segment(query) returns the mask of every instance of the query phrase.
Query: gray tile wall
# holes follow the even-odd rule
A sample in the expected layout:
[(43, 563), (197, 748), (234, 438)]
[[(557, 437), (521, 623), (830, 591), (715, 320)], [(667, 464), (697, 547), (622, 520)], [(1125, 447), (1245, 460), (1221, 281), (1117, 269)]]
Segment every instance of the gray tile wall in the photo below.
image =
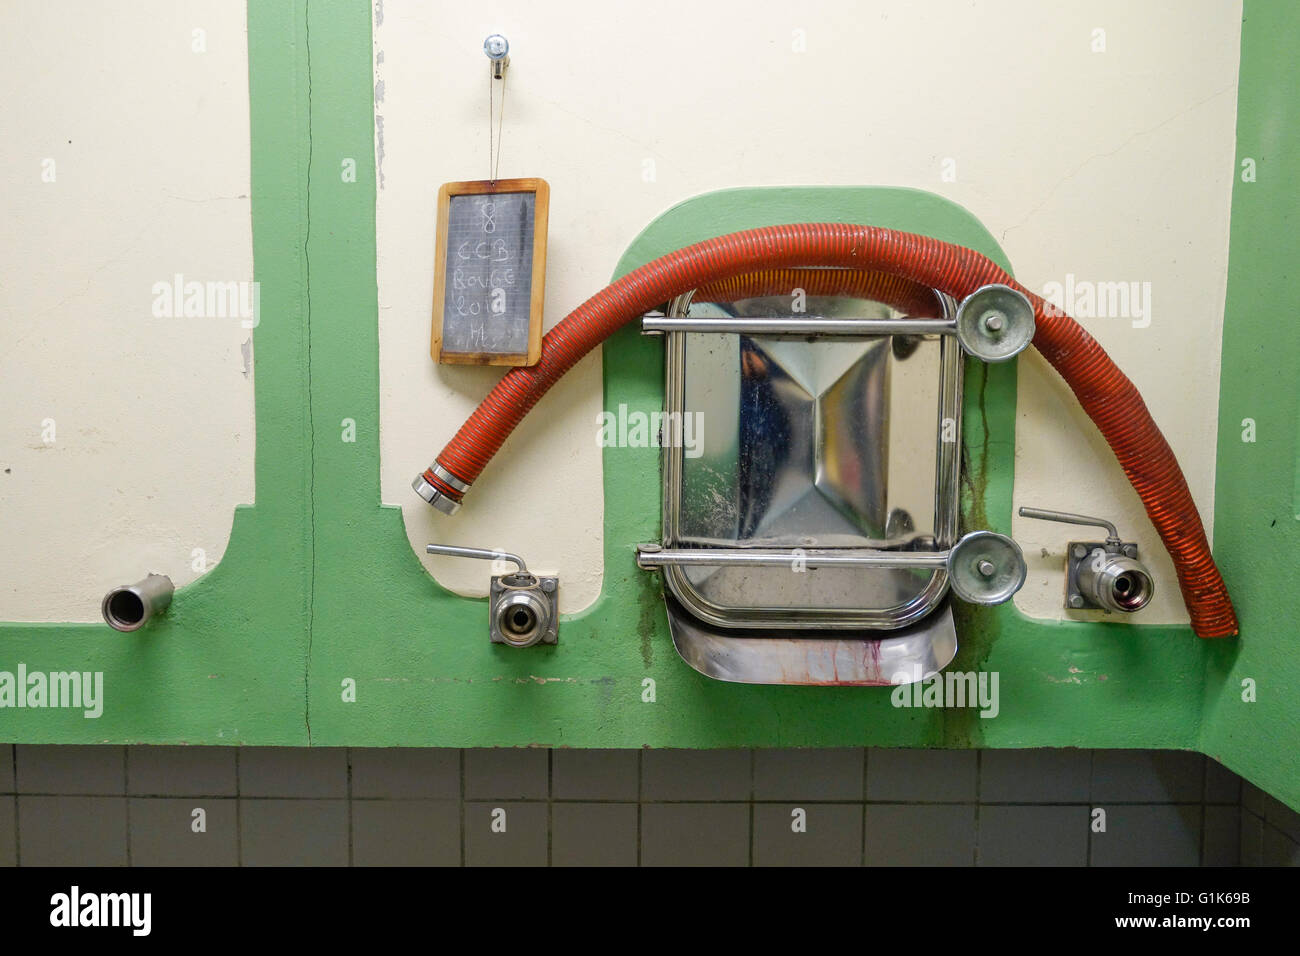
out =
[(1287, 866), (1300, 866), (1300, 816), (1270, 795), (1248, 783), (1242, 782), (1243, 793), (1238, 820), (1240, 828), (1240, 858), (1242, 865)]
[(944, 751), (912, 750), (468, 750), (27, 746), (0, 745), (0, 865), (665, 865), (1238, 865), (1300, 865), (1300, 816), (1206, 757), (1184, 752), (1056, 750)]

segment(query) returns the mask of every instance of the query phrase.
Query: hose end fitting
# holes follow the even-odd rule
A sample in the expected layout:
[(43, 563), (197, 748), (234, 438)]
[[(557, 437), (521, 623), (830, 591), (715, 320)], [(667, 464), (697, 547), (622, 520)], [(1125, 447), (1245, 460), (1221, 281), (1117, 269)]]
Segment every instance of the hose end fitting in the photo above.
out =
[(458, 479), (436, 462), (413, 480), (412, 487), (421, 498), (445, 514), (453, 515), (459, 510), (464, 493), (469, 489), (470, 485)]
[(1148, 604), (1154, 595), (1154, 583), (1146, 567), (1134, 559), (1122, 554), (1112, 554), (1099, 547), (1079, 565), (1078, 586), (1094, 604), (1107, 611), (1130, 613), (1140, 610)]

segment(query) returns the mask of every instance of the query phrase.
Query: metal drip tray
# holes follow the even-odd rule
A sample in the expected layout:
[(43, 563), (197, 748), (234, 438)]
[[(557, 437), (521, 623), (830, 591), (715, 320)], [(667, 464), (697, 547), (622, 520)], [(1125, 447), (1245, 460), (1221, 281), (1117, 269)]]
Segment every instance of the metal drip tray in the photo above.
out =
[[(664, 581), (684, 609), (705, 623), (724, 628), (893, 629), (915, 623), (936, 608), (947, 588), (944, 568), (808, 567), (808, 553), (858, 549), (935, 553), (951, 546), (956, 533), (962, 356), (952, 337), (937, 334), (816, 337), (812, 335), (673, 332), (667, 334), (667, 422), (691, 420), (693, 445), (665, 441), (663, 539), (665, 549), (777, 549), (790, 552), (791, 560), (772, 566), (666, 565)], [(766, 316), (800, 321), (787, 296), (692, 306), (691, 317)], [(887, 305), (858, 299), (810, 298), (808, 310), (821, 317), (893, 318)]]
[(747, 632), (711, 627), (692, 616), (669, 594), (666, 599), (671, 637), (680, 656), (696, 670), (714, 679), (743, 683), (829, 686), (850, 685), (874, 686), (910, 683), (941, 670), (956, 656), (957, 642), (952, 612), (946, 603), (918, 624), (868, 637), (841, 631), (772, 630)]

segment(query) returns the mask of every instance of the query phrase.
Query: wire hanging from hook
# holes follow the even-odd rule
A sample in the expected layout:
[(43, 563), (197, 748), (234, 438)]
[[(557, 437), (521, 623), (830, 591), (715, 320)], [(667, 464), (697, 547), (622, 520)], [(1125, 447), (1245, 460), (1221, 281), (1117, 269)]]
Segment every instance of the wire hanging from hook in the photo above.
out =
[[(494, 184), (498, 178), (506, 87), (506, 79), (504, 71), (500, 77), (501, 94), (499, 107), (496, 106), (494, 76), (489, 72), (489, 181)], [(494, 115), (495, 117), (495, 134), (494, 131)]]
[[(485, 39), (483, 48), (490, 61), (489, 80), (489, 182), (493, 184), (497, 181), (502, 133), (506, 87), (506, 73), (509, 62), (509, 44), (505, 37), (499, 34), (493, 34)], [(501, 95), (499, 108), (495, 106), (494, 80), (501, 80)], [(494, 114), (496, 121), (494, 130)]]

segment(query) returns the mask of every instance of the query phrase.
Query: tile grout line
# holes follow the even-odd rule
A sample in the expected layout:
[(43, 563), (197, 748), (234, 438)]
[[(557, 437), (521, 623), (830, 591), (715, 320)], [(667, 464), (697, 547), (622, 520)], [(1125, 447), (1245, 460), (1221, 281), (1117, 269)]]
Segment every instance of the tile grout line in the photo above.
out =
[(1259, 823), (1258, 832), (1259, 840), (1252, 840), (1253, 845), (1251, 849), (1255, 862), (1250, 866), (1255, 867), (1263, 865), (1263, 847), (1264, 829), (1269, 825), (1263, 816), (1256, 813), (1248, 807), (1243, 806), (1242, 809)]
[(976, 756), (975, 794), (974, 813), (974, 836), (971, 865), (979, 868), (980, 862), (981, 821), (982, 769), (982, 749), (976, 749)]
[(129, 778), (129, 748), (123, 745), (122, 753), (123, 787), (125, 836), (126, 840), (126, 864), (128, 868), (133, 866), (131, 814), (131, 808)]
[(1088, 813), (1085, 867), (1089, 868), (1093, 867), (1093, 812), (1096, 808), (1093, 800), (1096, 754), (1096, 749), (1090, 749), (1089, 754), (1088, 799), (1089, 809)]
[(750, 748), (749, 753), (749, 804), (748, 809), (749, 831), (748, 850), (749, 848), (748, 866), (752, 868), (754, 864), (754, 843), (756, 838), (755, 829), (755, 802), (756, 798), (755, 783), (756, 749)]
[(347, 805), (347, 865), (351, 867), (355, 866), (354, 843), (353, 794), (353, 779), (352, 748), (346, 748), (346, 783)]
[(236, 746), (235, 751), (235, 818), (236, 840), (236, 867), (243, 867), (242, 824), (242, 806), (243, 800), (241, 794), (241, 756), (242, 748)]
[(19, 785), (18, 778), (18, 756), (19, 744), (14, 744), (11, 748), (11, 761), (14, 784), (14, 793), (12, 797), (14, 810), (14, 828), (15, 867), (22, 867), (21, 855), (20, 828), (20, 802), (18, 796)]
[(465, 781), (466, 751), (462, 748), (458, 753), (459, 811), (460, 865), (463, 867), (467, 866), (466, 835), (466, 819), (465, 806), (466, 790)]
[(554, 837), (553, 828), (553, 804), (554, 790), (553, 786), (554, 766), (554, 750), (548, 747), (547, 756), (547, 856), (546, 862), (548, 868), (553, 866), (553, 841)]
[[(1091, 807), (1087, 800), (1042, 801), (1026, 800), (999, 800), (979, 801), (970, 799), (934, 800), (876, 799), (866, 801), (852, 798), (800, 801), (796, 798), (756, 798), (752, 802), (758, 806), (790, 805), (792, 800), (819, 806), (927, 806), (931, 807), (980, 805), (990, 807)], [(643, 801), (627, 798), (556, 797), (551, 802), (559, 804), (583, 804), (590, 803), (628, 805), (642, 802), (653, 805), (724, 804), (743, 804), (751, 801), (744, 799), (709, 799), (698, 797), (675, 799), (651, 799)], [(135, 799), (185, 799), (234, 800), (238, 795), (230, 793), (152, 792), (129, 795)], [(1201, 807), (1200, 802), (1185, 800), (1177, 801), (1148, 799), (1133, 801), (1109, 801), (1107, 805), (1121, 807)], [(70, 796), (99, 799), (122, 799), (124, 794), (103, 792), (81, 793), (43, 791), (14, 792), (13, 796), (36, 797), (59, 797)], [(452, 798), (417, 796), (355, 796), (354, 800), (365, 803), (384, 802), (454, 802)], [(346, 799), (336, 796), (305, 796), (248, 794), (249, 799), (301, 802)], [(481, 796), (470, 802), (505, 801), (526, 804), (543, 804), (549, 801), (544, 797)], [(1234, 804), (1220, 803), (1207, 805), (1214, 808), (1238, 807)], [(1247, 809), (1248, 813), (1260, 820), (1267, 819)], [(1270, 822), (1271, 826), (1283, 833), (1287, 831)]]
[(1300, 847), (1300, 841), (1295, 840), (1288, 831), (1283, 829), (1274, 822), (1269, 820), (1265, 817), (1259, 816), (1250, 811), (1246, 811), (1251, 813), (1259, 820), (1262, 825), (1261, 830), (1267, 828), (1283, 836), (1290, 842)]
[(1207, 804), (1209, 779), (1208, 756), (1201, 754), (1200, 773), (1201, 777), (1200, 786), (1201, 797), (1200, 812), (1200, 838), (1198, 842), (1198, 866), (1202, 868), (1206, 867), (1206, 845), (1208, 837), (1207, 814), (1206, 810)]
[(1198, 844), (1198, 867), (1204, 868), (1206, 864), (1207, 821), (1206, 806), (1208, 782), (1209, 777), (1208, 770), (1208, 757), (1202, 754), (1201, 765), (1201, 789), (1200, 817), (1201, 823)]
[(637, 788), (636, 811), (636, 865), (639, 869), (642, 865), (642, 851), (643, 829), (642, 822), (643, 806), (642, 802), (643, 794), (643, 770), (644, 748), (638, 748), (637, 755)]
[(868, 794), (868, 765), (870, 748), (863, 747), (861, 755), (862, 759), (861, 781), (862, 785), (862, 806), (860, 816), (861, 829), (860, 846), (860, 866), (865, 867), (867, 863), (866, 845), (867, 837), (867, 824), (866, 813), (868, 804), (867, 800)]

